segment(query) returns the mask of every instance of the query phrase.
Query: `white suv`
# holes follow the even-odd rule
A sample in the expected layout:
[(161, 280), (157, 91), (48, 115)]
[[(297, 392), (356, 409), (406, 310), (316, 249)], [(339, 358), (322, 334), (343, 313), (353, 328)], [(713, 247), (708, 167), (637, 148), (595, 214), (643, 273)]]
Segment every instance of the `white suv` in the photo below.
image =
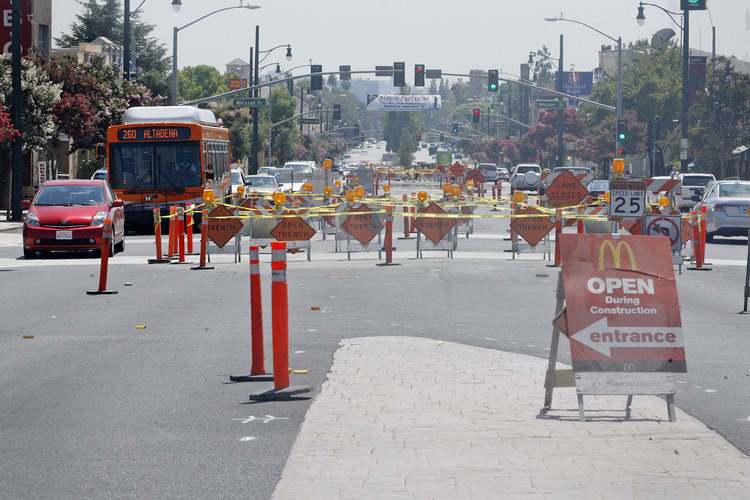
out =
[(513, 189), (526, 190), (536, 190), (540, 188), (542, 184), (542, 170), (540, 166), (536, 164), (518, 164), (513, 170), (510, 180), (511, 186)]

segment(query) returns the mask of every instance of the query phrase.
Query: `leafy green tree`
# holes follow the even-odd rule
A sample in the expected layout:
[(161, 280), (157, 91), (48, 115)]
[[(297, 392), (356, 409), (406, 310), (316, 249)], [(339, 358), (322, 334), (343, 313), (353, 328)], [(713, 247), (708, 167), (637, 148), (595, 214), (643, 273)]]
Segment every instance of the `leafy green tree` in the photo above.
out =
[(271, 130), (268, 121), (265, 122), (263, 131), (264, 143), (267, 143), (269, 132), (272, 132), (272, 152), (276, 163), (282, 164), (293, 159), (295, 146), (299, 143), (299, 131), (296, 120), (289, 120), (295, 115), (297, 107), (297, 102), (294, 97), (289, 95), (285, 86), (279, 87), (278, 85), (273, 91), (270, 98), (271, 112), (271, 119), (274, 123), (278, 123), (287, 120), (287, 121), (276, 126)]
[(180, 98), (186, 101), (191, 101), (229, 91), (224, 78), (221, 74), (215, 67), (207, 65), (199, 65), (192, 67), (189, 66), (182, 69), (178, 75), (178, 86)]
[(400, 165), (404, 167), (408, 167), (411, 166), (414, 158), (414, 153), (417, 149), (416, 138), (412, 130), (408, 128), (402, 128), (397, 153), (398, 153)]
[[(82, 12), (76, 16), (67, 33), (63, 33), (55, 40), (60, 47), (74, 47), (83, 42), (90, 42), (101, 36), (105, 37), (116, 43), (121, 44), (123, 39), (123, 8), (120, 0), (77, 0), (82, 7)], [(166, 46), (152, 34), (156, 26), (142, 22), (136, 12), (131, 19), (132, 48), (136, 70), (136, 80), (147, 86), (154, 95), (169, 95), (168, 78), (170, 71), (170, 60), (167, 56)]]

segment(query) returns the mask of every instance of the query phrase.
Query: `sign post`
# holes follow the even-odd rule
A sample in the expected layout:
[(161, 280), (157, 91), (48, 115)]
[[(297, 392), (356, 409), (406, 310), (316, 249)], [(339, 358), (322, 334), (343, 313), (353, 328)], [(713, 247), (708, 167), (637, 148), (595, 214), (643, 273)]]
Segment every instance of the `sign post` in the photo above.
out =
[(626, 236), (594, 234), (575, 235), (563, 234), (561, 238), (562, 270), (558, 290), (558, 301), (553, 328), (552, 352), (546, 380), (545, 411), (550, 411), (553, 387), (570, 386), (571, 379), (562, 381), (554, 369), (557, 357), (558, 336), (562, 331), (570, 340), (571, 358), (577, 393), (580, 419), (585, 420), (583, 395), (627, 395), (626, 412), (628, 417), (633, 394), (666, 396), (669, 419), (675, 421), (674, 402), (675, 386), (672, 374), (687, 372), (680, 310), (669, 242), (665, 239), (640, 235)]

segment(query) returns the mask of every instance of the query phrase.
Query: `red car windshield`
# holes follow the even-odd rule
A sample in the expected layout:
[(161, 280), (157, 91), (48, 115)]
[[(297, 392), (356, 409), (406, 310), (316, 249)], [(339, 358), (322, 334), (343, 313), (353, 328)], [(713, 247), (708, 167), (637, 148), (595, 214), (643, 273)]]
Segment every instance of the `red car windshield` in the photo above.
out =
[(38, 195), (34, 204), (36, 206), (92, 206), (104, 204), (104, 192), (101, 186), (71, 185), (60, 185), (58, 186), (48, 186), (43, 188)]

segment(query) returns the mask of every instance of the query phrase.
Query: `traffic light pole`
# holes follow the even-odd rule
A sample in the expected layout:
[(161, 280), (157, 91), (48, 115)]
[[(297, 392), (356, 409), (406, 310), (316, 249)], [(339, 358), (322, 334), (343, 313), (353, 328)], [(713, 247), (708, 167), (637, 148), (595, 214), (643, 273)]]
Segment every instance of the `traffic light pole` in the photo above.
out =
[[(252, 137), (250, 161), (250, 174), (256, 174), (258, 169), (259, 137), (259, 115), (258, 108), (252, 108)], [(259, 87), (258, 89), (259, 80), (259, 25), (256, 25), (255, 34), (255, 48), (254, 67), (250, 67), (250, 80), (253, 97), (259, 97)]]
[[(22, 81), (21, 6), (21, 0), (12, 0), (12, 41), (11, 45), (12, 57), (12, 119), (14, 127), (17, 131), (22, 131), (24, 127), (24, 120), (22, 90)], [(23, 138), (20, 134), (13, 140), (12, 149), (11, 184), (9, 187), (11, 192), (11, 220), (20, 223), (23, 219), (23, 211), (21, 203), (23, 192)]]
[[(618, 68), (616, 97), (617, 119), (618, 124), (623, 118), (623, 66), (622, 39), (621, 35), (618, 39)], [(616, 130), (616, 154), (619, 154), (620, 149), (623, 145), (620, 141), (619, 134)]]
[[(563, 160), (565, 156), (564, 143), (564, 121), (565, 109), (561, 109), (558, 111), (557, 124), (558, 146), (558, 164), (554, 167), (559, 167), (563, 165)], [(557, 80), (557, 88), (558, 92), (563, 92), (564, 56), (564, 38), (563, 34), (560, 34), (560, 45), (559, 60)]]
[(681, 122), (681, 134), (680, 155), (681, 173), (687, 173), (688, 160), (689, 122), (689, 59), (690, 55), (689, 40), (689, 17), (690, 11), (686, 9), (683, 12), (683, 35), (682, 74), (682, 97)]

